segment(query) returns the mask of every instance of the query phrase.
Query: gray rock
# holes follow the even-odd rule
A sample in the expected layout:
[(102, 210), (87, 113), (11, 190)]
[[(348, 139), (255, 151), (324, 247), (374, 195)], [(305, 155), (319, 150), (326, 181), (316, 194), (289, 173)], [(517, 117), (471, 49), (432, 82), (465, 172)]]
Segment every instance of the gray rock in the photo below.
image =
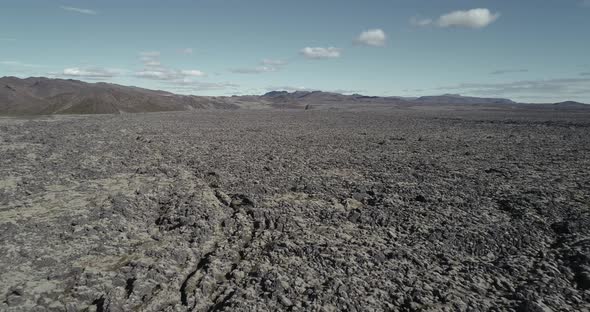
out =
[(583, 310), (587, 304), (590, 222), (586, 204), (589, 156), (588, 115), (584, 113), (555, 113), (532, 108), (456, 111), (434, 107), (415, 109), (382, 108), (324, 110), (326, 104), (316, 103), (313, 110), (209, 111), (111, 116), (40, 117), (36, 119), (0, 118), (0, 268), (0, 311), (40, 310), (141, 311), (273, 310), (314, 311), (434, 311), (513, 311)]

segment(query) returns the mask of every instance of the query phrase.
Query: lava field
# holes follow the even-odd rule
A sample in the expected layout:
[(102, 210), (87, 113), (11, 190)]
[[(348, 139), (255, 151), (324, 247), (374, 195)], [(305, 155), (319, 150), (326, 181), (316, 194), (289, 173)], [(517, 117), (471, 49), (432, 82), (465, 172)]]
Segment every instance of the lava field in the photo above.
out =
[(406, 109), (322, 110), (201, 111), (87, 116), (82, 115), (0, 119), (0, 311), (535, 311), (581, 311), (590, 309), (590, 112), (517, 111), (472, 109), (452, 110), (411, 108)]

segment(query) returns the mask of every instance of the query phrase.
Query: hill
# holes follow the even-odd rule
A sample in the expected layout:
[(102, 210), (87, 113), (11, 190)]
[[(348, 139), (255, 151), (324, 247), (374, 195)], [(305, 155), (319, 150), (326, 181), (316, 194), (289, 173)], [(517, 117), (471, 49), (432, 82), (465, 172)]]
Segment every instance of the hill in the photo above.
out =
[(89, 114), (150, 112), (163, 111), (177, 111), (208, 108), (216, 108), (231, 109), (239, 107), (225, 102), (203, 97), (179, 95), (168, 92), (152, 90), (135, 87), (100, 82), (96, 83), (89, 83), (76, 80), (52, 79), (41, 77), (34, 77), (23, 79), (12, 77), (2, 77), (0, 81), (0, 113), (5, 115), (50, 114)]
[(32, 77), (24, 79), (13, 77), (2, 77), (0, 81), (0, 115), (88, 114), (134, 113), (168, 111), (183, 111), (199, 109), (358, 109), (370, 107), (449, 107), (483, 105), (487, 107), (503, 108), (571, 110), (590, 109), (590, 105), (570, 101), (546, 105), (534, 105), (518, 103), (508, 99), (498, 98), (484, 98), (447, 94), (436, 96), (425, 96), (414, 98), (393, 96), (389, 97), (369, 96), (358, 94), (346, 95), (332, 92), (316, 91), (272, 91), (262, 95), (209, 97), (205, 96), (181, 95), (159, 90), (152, 90), (103, 82), (91, 83), (69, 79), (53, 79), (42, 77)]

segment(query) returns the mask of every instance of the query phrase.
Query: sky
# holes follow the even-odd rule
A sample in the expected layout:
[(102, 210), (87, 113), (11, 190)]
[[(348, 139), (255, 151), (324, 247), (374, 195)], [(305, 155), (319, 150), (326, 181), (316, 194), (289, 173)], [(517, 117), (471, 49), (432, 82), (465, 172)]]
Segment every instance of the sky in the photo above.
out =
[(228, 95), (261, 94), (273, 90), (315, 90), (383, 96), (415, 96), (451, 93), (474, 96), (503, 97), (523, 102), (552, 102), (572, 100), (590, 103), (590, 0), (307, 0), (121, 0), (82, 1), (0, 0), (0, 76), (40, 76), (82, 80), (92, 82), (101, 81), (195, 95)]

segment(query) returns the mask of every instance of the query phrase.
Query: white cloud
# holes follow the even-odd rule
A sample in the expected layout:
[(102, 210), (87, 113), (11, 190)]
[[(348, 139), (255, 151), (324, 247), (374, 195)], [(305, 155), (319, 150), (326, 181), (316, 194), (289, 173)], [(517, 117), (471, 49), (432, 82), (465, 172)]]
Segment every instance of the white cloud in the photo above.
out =
[(260, 62), (260, 66), (249, 68), (242, 68), (230, 69), (230, 72), (238, 74), (259, 74), (279, 71), (281, 68), (287, 64), (287, 62), (283, 60), (273, 59), (264, 59)]
[(140, 60), (144, 65), (145, 66), (150, 68), (155, 67), (160, 67), (161, 63), (159, 59), (161, 55), (159, 51), (147, 51), (143, 52), (140, 52)]
[(188, 77), (202, 77), (207, 75), (199, 70), (178, 70), (161, 67), (158, 68), (147, 68), (136, 72), (135, 75), (136, 77), (155, 80), (166, 80), (170, 81), (175, 80), (181, 80)]
[(148, 58), (151, 58), (160, 57), (161, 53), (158, 51), (142, 51), (144, 52), (140, 52), (140, 56)]
[(196, 77), (201, 77), (206, 75), (205, 73), (199, 70), (181, 70), (180, 73), (185, 76)]
[(475, 29), (486, 27), (495, 21), (500, 17), (500, 13), (492, 13), (489, 9), (483, 8), (478, 8), (476, 9), (450, 12), (441, 16), (435, 21), (428, 18), (421, 18), (415, 17), (410, 20), (411, 24), (415, 26), (424, 27), (434, 25), (441, 28), (454, 27), (472, 28)]
[(39, 67), (45, 67), (45, 66), (27, 63), (25, 63), (18, 61), (0, 61), (0, 65), (10, 66), (15, 67), (28, 67), (32, 68)]
[(411, 24), (415, 26), (423, 27), (432, 25), (433, 21), (432, 19), (428, 18), (412, 17), (410, 21)]
[(162, 65), (160, 59), (161, 53), (158, 51), (145, 51), (140, 53), (140, 61), (145, 65), (143, 69), (135, 73), (136, 77), (155, 80), (164, 80), (168, 81), (184, 79), (188, 77), (203, 77), (207, 75), (203, 71), (194, 69), (179, 70), (168, 68)]
[(66, 6), (61, 6), (62, 9), (68, 11), (84, 14), (91, 15), (96, 15), (98, 12), (94, 10), (88, 9), (79, 8)]
[(264, 59), (261, 61), (261, 65), (272, 66), (280, 66), (287, 65), (287, 62), (283, 60), (277, 59)]
[(500, 69), (502, 70), (497, 70), (490, 73), (492, 75), (499, 75), (513, 73), (522, 73), (529, 72), (529, 70), (527, 69)]
[(176, 73), (161, 69), (156, 69), (152, 70), (148, 69), (143, 69), (145, 70), (138, 71), (134, 74), (138, 77), (141, 78), (157, 80), (169, 80), (178, 79), (179, 77)]
[(304, 91), (310, 92), (315, 91), (319, 91), (319, 89), (307, 88), (308, 87), (298, 86), (267, 86), (269, 87), (265, 87), (266, 91), (285, 91), (289, 92)]
[(332, 91), (332, 92), (342, 94), (358, 94), (366, 91), (363, 90), (345, 89), (337, 89)]
[(360, 44), (364, 44), (364, 45), (380, 47), (385, 45), (387, 38), (387, 36), (383, 30), (379, 29), (371, 29), (361, 33), (355, 40), (355, 43)]
[(143, 58), (141, 59), (145, 66), (150, 67), (156, 67), (161, 66), (161, 64), (159, 60), (157, 60), (149, 58)]
[(259, 67), (249, 68), (238, 68), (229, 70), (233, 73), (242, 74), (259, 74), (263, 73), (274, 72), (278, 70), (276, 67), (268, 66), (257, 66)]
[(194, 53), (192, 52), (194, 52), (192, 48), (186, 48), (181, 50), (180, 49), (179, 53), (187, 55), (192, 54)]
[(119, 69), (105, 68), (87, 68), (73, 67), (71, 68), (65, 68), (61, 74), (62, 76), (73, 77), (77, 77), (90, 79), (111, 78), (119, 75), (123, 72)]
[(446, 14), (441, 16), (438, 20), (437, 25), (440, 27), (457, 27), (478, 28), (482, 28), (487, 26), (492, 23), (499, 18), (500, 14), (498, 13), (492, 13), (487, 9), (483, 8), (474, 9), (465, 11), (457, 11)]
[(328, 59), (339, 58), (341, 55), (341, 49), (333, 47), (324, 48), (322, 47), (304, 47), (300, 52), (303, 56), (309, 59)]
[(185, 79), (185, 80), (169, 82), (169, 84), (175, 85), (171, 88), (178, 92), (188, 93), (200, 91), (225, 90), (226, 89), (235, 89), (239, 87), (239, 85), (234, 83), (226, 82), (210, 82), (194, 81), (189, 79)]

